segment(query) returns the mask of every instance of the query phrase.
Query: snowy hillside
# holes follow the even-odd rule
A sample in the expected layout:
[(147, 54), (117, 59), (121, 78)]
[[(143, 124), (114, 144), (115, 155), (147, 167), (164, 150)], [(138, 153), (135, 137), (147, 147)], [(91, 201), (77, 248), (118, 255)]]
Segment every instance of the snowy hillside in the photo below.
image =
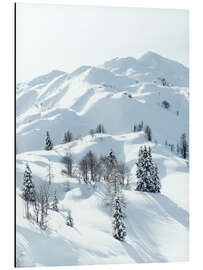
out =
[[(54, 144), (60, 144), (65, 129), (70, 129), (76, 136), (83, 135), (87, 135), (90, 128), (94, 128), (98, 123), (102, 123), (109, 134), (119, 134), (132, 131), (133, 125), (142, 120), (148, 125), (150, 124), (154, 135), (154, 139), (159, 140), (161, 144), (168, 138), (170, 143), (177, 144), (181, 133), (186, 132), (188, 135), (188, 90), (186, 81), (188, 81), (188, 69), (180, 64), (150, 52), (137, 60), (132, 58), (116, 59), (105, 63), (103, 67), (98, 67), (82, 66), (70, 74), (59, 71), (53, 71), (49, 74), (37, 78), (29, 82), (17, 86), (16, 108), (17, 118), (17, 153), (26, 151), (42, 149), (46, 130), (49, 130), (54, 139)], [(164, 100), (170, 103), (170, 108), (166, 111), (161, 105)], [(128, 71), (130, 67), (136, 72), (135, 76), (130, 76)], [(165, 79), (169, 83), (163, 87), (160, 77)], [(150, 68), (150, 73), (145, 70)], [(139, 65), (139, 71), (136, 70)], [(112, 126), (112, 118), (114, 122)]]
[(140, 81), (150, 82), (155, 80), (159, 77), (163, 77), (167, 79), (171, 83), (178, 86), (182, 86), (189, 87), (189, 72), (188, 68), (177, 62), (163, 57), (156, 53), (149, 51), (138, 59), (132, 57), (124, 58), (116, 58), (112, 60), (105, 62), (103, 66), (107, 69), (111, 71), (116, 74), (120, 74), (129, 76)]
[[(180, 141), (181, 134), (185, 133), (188, 141), (189, 123), (189, 110), (188, 69), (181, 64), (150, 52), (138, 59), (132, 58), (117, 58), (107, 62), (98, 67), (83, 66), (68, 74), (62, 71), (54, 70), (48, 74), (37, 77), (31, 81), (17, 84), (16, 93), (16, 145), (17, 149), (16, 162), (16, 260), (17, 266), (61, 266), (95, 264), (188, 261), (189, 221), (188, 190), (189, 173), (188, 160), (181, 157), (176, 148)], [(107, 156), (112, 149), (118, 160), (124, 162), (129, 169), (128, 174), (130, 185), (124, 185), (122, 189), (126, 204), (125, 216), (126, 236), (125, 241), (119, 241), (112, 236), (112, 216), (111, 207), (105, 207), (106, 183), (102, 180), (93, 185), (84, 182), (79, 171), (78, 165), (81, 160), (90, 150), (98, 157)], [(30, 219), (26, 218), (25, 202), (22, 198), (22, 189), (26, 163), (32, 171), (32, 181), (36, 187), (48, 182), (48, 169), (51, 168), (51, 174), (50, 195), (56, 192), (58, 200), (58, 212), (48, 208), (45, 231), (36, 223), (34, 208), (30, 207)], [(137, 181), (136, 173), (139, 149), (144, 145), (151, 147), (153, 161), (157, 164), (161, 186), (161, 193), (155, 193), (136, 191)], [(72, 177), (65, 175), (61, 173), (64, 168), (62, 161), (67, 152), (71, 153), (73, 161), (73, 173)], [(134, 131), (134, 126), (138, 127), (142, 120), (144, 126), (150, 126), (153, 139), (149, 142), (143, 129)], [(48, 151), (44, 150), (46, 131), (49, 131), (54, 147)], [(90, 129), (95, 129), (98, 124), (103, 124), (106, 133), (88, 135)], [(71, 131), (74, 137), (71, 142), (61, 144), (65, 130)], [(65, 225), (68, 210), (72, 213), (74, 223), (73, 227)]]
[[(90, 136), (85, 137), (81, 140), (75, 141), (66, 145), (59, 145), (51, 151), (35, 151), (17, 155), (17, 256), (23, 253), (21, 264), (27, 266), (38, 266), (92, 264), (116, 263), (184, 261), (188, 259), (188, 231), (189, 227), (188, 220), (188, 169), (184, 160), (170, 153), (165, 147), (151, 143), (153, 156), (159, 168), (163, 189), (161, 194), (149, 194), (135, 191), (134, 173), (136, 169), (135, 163), (139, 146), (146, 142), (142, 132), (135, 134), (125, 134), (120, 136), (100, 135), (94, 138)], [(124, 194), (127, 201), (126, 221), (127, 233), (127, 238), (125, 242), (121, 243), (112, 237), (112, 219), (110, 211), (104, 207), (105, 188), (102, 182), (95, 189), (83, 183), (79, 184), (77, 179), (69, 178), (71, 191), (65, 192), (66, 179), (59, 174), (62, 168), (61, 159), (68, 149), (73, 154), (73, 158), (76, 163), (89, 149), (99, 154), (107, 154), (111, 146), (120, 158), (126, 161), (132, 172), (132, 190), (125, 189)], [(51, 210), (48, 219), (48, 232), (43, 232), (34, 222), (25, 219), (24, 206), (22, 199), (20, 198), (25, 162), (29, 162), (35, 183), (45, 181), (49, 162), (52, 162), (54, 175), (52, 184), (59, 195), (59, 214)], [(71, 228), (65, 225), (65, 219), (67, 208), (73, 211), (75, 227)]]

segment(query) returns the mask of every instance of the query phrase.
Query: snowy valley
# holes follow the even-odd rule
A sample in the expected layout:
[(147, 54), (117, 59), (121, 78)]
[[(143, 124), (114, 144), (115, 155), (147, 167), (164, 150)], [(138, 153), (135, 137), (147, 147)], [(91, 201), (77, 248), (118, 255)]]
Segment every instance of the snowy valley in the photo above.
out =
[[(17, 266), (60, 266), (98, 264), (184, 261), (188, 260), (189, 220), (188, 192), (189, 173), (188, 146), (185, 158), (180, 147), (184, 135), (188, 144), (189, 130), (189, 70), (183, 65), (152, 52), (149, 52), (137, 59), (132, 57), (112, 59), (99, 66), (82, 66), (71, 73), (55, 70), (26, 82), (18, 83), (16, 87), (16, 260)], [(112, 224), (113, 220), (111, 206), (106, 206), (107, 185), (101, 167), (96, 181), (85, 181), (80, 169), (81, 159), (91, 151), (99, 161), (101, 157), (108, 157), (111, 150), (118, 161), (127, 167), (123, 183), (119, 187), (126, 204), (124, 221), (126, 229), (126, 236), (123, 242), (112, 236)], [(36, 221), (36, 209), (30, 202), (29, 211), (29, 218), (27, 218), (25, 201), (22, 197), (23, 182), (25, 177), (26, 164), (28, 164), (32, 174), (32, 181), (35, 187), (46, 185), (49, 190), (48, 213), (45, 217), (44, 228)], [(140, 146), (150, 147), (153, 161), (157, 166), (161, 185), (160, 193), (136, 191), (138, 181), (136, 164), (139, 160)], [(63, 173), (65, 168), (63, 158), (68, 153), (72, 157), (72, 174)], [(47, 130), (54, 146), (45, 151), (45, 139)], [(73, 219), (73, 226), (67, 226), (66, 222), (69, 211)], [(73, 137), (63, 142), (64, 133), (68, 130)], [(52, 207), (54, 193), (57, 197), (57, 212)], [(105, 129), (95, 130), (99, 125)], [(150, 139), (146, 127), (150, 130)]]

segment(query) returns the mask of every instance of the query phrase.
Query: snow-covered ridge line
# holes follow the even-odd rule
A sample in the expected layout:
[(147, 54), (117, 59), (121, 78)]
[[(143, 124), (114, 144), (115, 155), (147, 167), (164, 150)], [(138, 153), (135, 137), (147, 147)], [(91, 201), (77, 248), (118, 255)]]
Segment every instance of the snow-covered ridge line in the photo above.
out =
[[(83, 66), (68, 74), (61, 71), (53, 71), (48, 74), (40, 76), (25, 84), (18, 85), (16, 102), (17, 114), (17, 148), (19, 152), (39, 149), (43, 149), (43, 140), (46, 130), (49, 130), (54, 140), (54, 144), (59, 144), (66, 129), (71, 130), (75, 137), (87, 135), (91, 128), (95, 128), (97, 124), (102, 123), (110, 134), (120, 134), (132, 131), (134, 124), (143, 120), (145, 125), (151, 125), (153, 135), (153, 139), (163, 144), (166, 139), (171, 143), (176, 145), (182, 133), (188, 134), (188, 87), (183, 86), (188, 79), (188, 69), (183, 67), (177, 63), (164, 58), (153, 53), (148, 53), (137, 60), (131, 57), (121, 59), (117, 58), (107, 62), (102, 67)], [(169, 104), (169, 107), (164, 109), (163, 104)], [(169, 134), (167, 134), (170, 126)]]

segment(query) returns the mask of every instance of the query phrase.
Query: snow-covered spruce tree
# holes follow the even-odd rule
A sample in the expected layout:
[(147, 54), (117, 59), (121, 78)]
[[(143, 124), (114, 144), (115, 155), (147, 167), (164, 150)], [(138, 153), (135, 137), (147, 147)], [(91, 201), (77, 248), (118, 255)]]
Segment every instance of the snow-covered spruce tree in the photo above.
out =
[(52, 209), (53, 210), (57, 212), (58, 212), (58, 200), (56, 192), (56, 188), (53, 195)]
[(123, 241), (125, 240), (126, 234), (126, 228), (124, 222), (124, 215), (123, 210), (121, 204), (121, 200), (119, 195), (116, 195), (113, 201), (112, 207), (113, 219), (113, 237), (118, 240)]
[(46, 133), (45, 144), (45, 148), (43, 149), (48, 150), (52, 150), (53, 148), (53, 144), (50, 137), (48, 130)]
[(158, 168), (156, 164), (154, 164), (154, 166), (152, 168), (152, 174), (151, 172), (152, 181), (150, 185), (150, 192), (152, 192), (159, 193), (161, 188), (161, 185), (160, 180), (158, 174), (159, 174), (158, 172)]
[(149, 146), (148, 151), (146, 145), (145, 148), (141, 147), (139, 151), (139, 156), (137, 164), (136, 162), (137, 168), (137, 170), (136, 175), (138, 179), (137, 186), (136, 190), (139, 191), (147, 192), (151, 192), (155, 193), (160, 192), (161, 186), (158, 174), (158, 169), (155, 163), (152, 160), (151, 149)]
[(22, 196), (25, 201), (27, 201), (34, 202), (35, 200), (35, 189), (34, 185), (32, 181), (32, 173), (30, 168), (27, 162), (25, 172), (24, 171), (23, 183), (23, 187)]
[(72, 227), (73, 227), (73, 220), (70, 209), (68, 212), (68, 214), (66, 220), (66, 225)]

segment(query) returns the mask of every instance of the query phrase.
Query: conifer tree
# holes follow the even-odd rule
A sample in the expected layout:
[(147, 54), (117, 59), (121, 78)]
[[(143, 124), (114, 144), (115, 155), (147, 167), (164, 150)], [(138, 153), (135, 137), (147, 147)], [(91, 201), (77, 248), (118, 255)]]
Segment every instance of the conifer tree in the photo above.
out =
[(139, 156), (137, 164), (136, 162), (137, 167), (137, 171), (136, 174), (138, 179), (136, 191), (150, 192), (160, 192), (161, 186), (158, 174), (158, 169), (155, 163), (152, 161), (151, 148), (149, 147), (148, 151), (146, 145), (143, 149), (142, 146), (139, 151)]
[(66, 130), (68, 131), (65, 131), (63, 140), (62, 141), (63, 144), (70, 142), (73, 140), (73, 135), (70, 131)]
[(34, 202), (35, 200), (35, 189), (34, 185), (32, 181), (32, 173), (30, 168), (27, 162), (25, 172), (24, 171), (23, 185), (23, 189), (22, 196), (25, 201), (27, 201)]
[(46, 133), (45, 144), (45, 150), (52, 150), (53, 148), (53, 144), (50, 137), (48, 130)]
[(126, 234), (126, 228), (124, 222), (124, 214), (122, 209), (121, 202), (119, 195), (116, 195), (114, 199), (112, 207), (113, 217), (113, 237), (118, 240), (123, 241), (125, 240)]
[(151, 128), (148, 126), (146, 126), (145, 129), (145, 135), (148, 141), (151, 141), (152, 139), (152, 135)]
[(57, 212), (58, 212), (58, 200), (56, 192), (56, 188), (53, 195), (52, 209), (53, 210)]
[(180, 141), (180, 149), (182, 158), (186, 159), (187, 157), (188, 146), (186, 138), (186, 134), (184, 132), (181, 136)]
[(97, 133), (105, 133), (105, 130), (103, 125), (102, 124), (98, 124), (95, 131)]
[(66, 220), (66, 225), (69, 226), (73, 227), (73, 220), (70, 209), (68, 212), (68, 214)]

